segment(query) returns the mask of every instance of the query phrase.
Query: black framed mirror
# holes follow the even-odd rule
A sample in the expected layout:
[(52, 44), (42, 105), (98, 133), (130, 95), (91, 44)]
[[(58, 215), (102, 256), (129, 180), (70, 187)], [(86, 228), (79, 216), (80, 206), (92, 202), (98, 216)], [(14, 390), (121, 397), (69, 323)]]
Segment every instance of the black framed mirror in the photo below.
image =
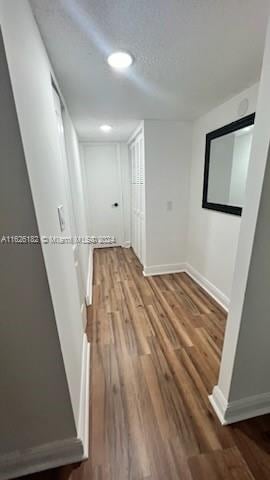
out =
[(250, 153), (255, 117), (255, 112), (227, 125), (211, 132), (206, 135), (204, 177), (203, 196), (202, 207), (204, 208), (241, 216), (244, 204), (246, 183)]

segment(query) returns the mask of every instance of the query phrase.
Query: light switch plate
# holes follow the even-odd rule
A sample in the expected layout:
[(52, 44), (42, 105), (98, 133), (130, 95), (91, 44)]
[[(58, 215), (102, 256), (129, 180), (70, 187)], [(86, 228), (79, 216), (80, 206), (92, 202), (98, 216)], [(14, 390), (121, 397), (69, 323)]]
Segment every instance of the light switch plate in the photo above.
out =
[(61, 206), (58, 206), (57, 211), (58, 209), (58, 215), (60, 227), (61, 232), (63, 232), (65, 229), (65, 222), (63, 209), (63, 205), (59, 205)]

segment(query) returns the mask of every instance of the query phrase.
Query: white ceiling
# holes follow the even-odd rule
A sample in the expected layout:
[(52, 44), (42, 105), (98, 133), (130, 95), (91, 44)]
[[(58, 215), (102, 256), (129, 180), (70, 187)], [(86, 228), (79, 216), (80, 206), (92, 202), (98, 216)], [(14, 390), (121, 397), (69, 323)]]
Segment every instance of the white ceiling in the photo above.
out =
[[(193, 119), (259, 80), (269, 4), (269, 0), (30, 0), (59, 83), (77, 130), (81, 138), (96, 140), (106, 139), (125, 140), (141, 119)], [(115, 73), (106, 63), (107, 56), (112, 52), (123, 48), (134, 55), (135, 63), (126, 74)], [(100, 132), (98, 126), (103, 123), (109, 123), (114, 127), (110, 135)]]

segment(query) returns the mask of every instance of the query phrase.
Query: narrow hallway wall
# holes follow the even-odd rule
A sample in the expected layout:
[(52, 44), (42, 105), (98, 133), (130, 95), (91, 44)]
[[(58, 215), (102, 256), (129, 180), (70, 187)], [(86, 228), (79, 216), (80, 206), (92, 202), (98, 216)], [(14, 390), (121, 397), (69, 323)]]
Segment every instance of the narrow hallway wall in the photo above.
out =
[(196, 278), (206, 285), (209, 289), (225, 307), (229, 306), (236, 253), (241, 221), (241, 217), (214, 211), (203, 209), (202, 204), (205, 151), (205, 140), (206, 134), (218, 128), (237, 120), (238, 116), (237, 110), (240, 103), (243, 99), (248, 99), (249, 104), (246, 115), (256, 111), (258, 83), (230, 100), (214, 109), (194, 122), (192, 145), (192, 156), (190, 180), (190, 186), (189, 209), (187, 262), (191, 271)]

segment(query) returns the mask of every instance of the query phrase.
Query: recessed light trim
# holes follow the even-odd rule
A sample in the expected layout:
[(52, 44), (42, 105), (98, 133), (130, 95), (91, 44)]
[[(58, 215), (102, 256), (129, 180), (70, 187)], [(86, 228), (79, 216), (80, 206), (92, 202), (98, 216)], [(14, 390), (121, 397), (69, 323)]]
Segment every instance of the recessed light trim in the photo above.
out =
[(131, 66), (133, 62), (133, 58), (128, 52), (122, 51), (119, 51), (115, 52), (110, 55), (109, 56), (107, 60), (108, 64), (113, 68), (117, 70), (124, 70)]
[(101, 130), (106, 133), (108, 133), (112, 130), (112, 126), (107, 124), (104, 124), (100, 126), (100, 130)]

